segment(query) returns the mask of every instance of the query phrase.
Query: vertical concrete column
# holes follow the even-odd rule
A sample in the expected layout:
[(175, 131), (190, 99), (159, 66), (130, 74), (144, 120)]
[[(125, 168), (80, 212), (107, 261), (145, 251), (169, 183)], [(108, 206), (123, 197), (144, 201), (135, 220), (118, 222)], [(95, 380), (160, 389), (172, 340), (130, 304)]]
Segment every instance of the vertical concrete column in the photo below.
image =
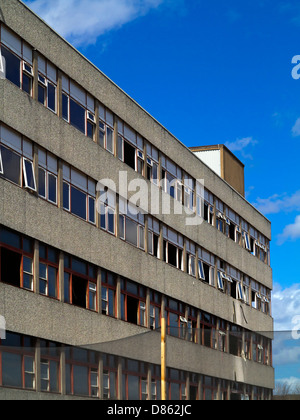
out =
[(66, 395), (66, 360), (65, 347), (62, 347), (60, 357), (60, 387), (61, 393), (62, 395)]
[(40, 369), (41, 363), (41, 358), (40, 341), (38, 338), (36, 342), (35, 353), (35, 365), (36, 383), (36, 392), (41, 392), (41, 367)]
[(98, 366), (99, 384), (99, 397), (102, 401), (103, 399), (103, 356), (101, 355), (99, 355)]
[(33, 99), (37, 101), (38, 99), (38, 54), (37, 50), (34, 49), (33, 52), (33, 90), (32, 95), (33, 93)]
[(118, 359), (118, 369), (117, 373), (118, 377), (117, 386), (117, 398), (118, 400), (122, 400), (123, 398), (123, 390), (122, 365), (122, 360), (119, 356)]
[(101, 268), (98, 267), (97, 270), (97, 299), (96, 297), (97, 303), (97, 312), (101, 314), (102, 312), (102, 275)]
[(59, 118), (62, 118), (63, 113), (62, 110), (62, 72), (59, 70), (58, 69), (57, 76), (57, 114)]
[(95, 100), (95, 130), (94, 137), (93, 139), (96, 144), (99, 144), (99, 102), (96, 98)]
[(64, 293), (64, 254), (65, 253), (61, 252), (59, 254), (59, 298), (63, 303), (65, 298)]
[(121, 283), (121, 279), (118, 275), (117, 279), (116, 290), (116, 318), (120, 320), (121, 318)]
[(35, 240), (34, 243), (34, 262), (33, 260), (34, 268), (34, 277), (33, 275), (34, 283), (33, 288), (35, 293), (39, 294), (39, 241)]
[(58, 173), (57, 184), (58, 182), (57, 188), (58, 206), (58, 208), (63, 208), (63, 163), (60, 159), (58, 162)]

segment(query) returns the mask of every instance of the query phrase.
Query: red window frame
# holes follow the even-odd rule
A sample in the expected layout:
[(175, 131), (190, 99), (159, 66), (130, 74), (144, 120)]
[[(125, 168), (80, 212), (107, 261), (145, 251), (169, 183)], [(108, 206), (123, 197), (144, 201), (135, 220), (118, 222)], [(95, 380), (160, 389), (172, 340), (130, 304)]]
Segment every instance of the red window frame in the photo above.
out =
[[(200, 322), (201, 328), (201, 344), (206, 347), (213, 349), (216, 349), (217, 344), (216, 335), (216, 317), (212, 315), (208, 314), (204, 312), (201, 312)], [(210, 331), (209, 345), (207, 345), (207, 339), (206, 334)]]
[[(46, 258), (42, 258), (40, 254), (39, 257), (39, 264), (42, 264), (46, 266), (47, 274), (47, 283), (48, 285), (47, 294), (43, 294), (40, 292), (43, 296), (46, 296), (52, 299), (58, 300), (60, 299), (59, 280), (59, 254), (57, 250), (52, 247), (49, 246), (44, 244), (40, 244), (40, 250), (42, 248), (41, 247), (45, 247), (46, 254)], [(50, 296), (49, 295), (49, 267), (50, 267), (56, 270), (56, 297)], [(56, 262), (50, 260), (49, 257), (50, 250), (54, 252), (56, 255)], [(41, 273), (39, 273), (39, 283), (40, 281), (40, 277)]]
[[(109, 392), (108, 399), (117, 399), (118, 395), (118, 362), (115, 356), (111, 355), (105, 355), (104, 353), (103, 358), (103, 375), (108, 375), (109, 377)], [(115, 395), (112, 395), (111, 382), (111, 375), (115, 376), (114, 377), (114, 383), (115, 387), (114, 391)], [(103, 387), (103, 392), (104, 390), (104, 385)], [(107, 399), (105, 398), (103, 394), (103, 398)], [(103, 377), (102, 380), (103, 382)]]
[[(115, 276), (111, 273), (105, 270), (102, 270), (101, 275), (101, 292), (102, 294), (104, 289), (105, 291), (106, 289), (107, 299), (107, 309), (104, 314), (103, 303), (103, 293), (102, 296), (101, 297), (102, 301), (101, 310), (102, 314), (108, 316), (116, 318), (117, 316), (117, 292), (116, 294), (117, 286), (117, 282)], [(109, 307), (111, 302), (110, 299), (111, 294), (109, 293), (110, 291), (114, 294), (113, 301), (114, 313), (112, 316), (109, 312)]]
[[(167, 392), (169, 401), (170, 400), (172, 400), (172, 384), (176, 384), (179, 385), (180, 401), (188, 399), (187, 398), (187, 388), (186, 373), (182, 371), (180, 371), (176, 369), (172, 369), (168, 368), (167, 375), (168, 388)], [(172, 379), (172, 372), (177, 373), (178, 375), (178, 379), (177, 379), (173, 377)], [(185, 398), (182, 397), (185, 396)]]
[[(161, 309), (162, 296), (158, 293), (154, 291), (150, 290), (150, 323), (149, 328), (153, 330), (159, 329), (161, 325)], [(158, 315), (159, 322), (157, 326), (156, 324), (156, 316)], [(152, 324), (152, 320), (154, 320), (155, 325), (153, 328)], [(153, 314), (155, 314), (155, 318), (154, 319)]]
[[(59, 344), (47, 341), (41, 341), (40, 344), (40, 364), (42, 364), (44, 360), (45, 361), (49, 362), (54, 362), (58, 364), (58, 390), (56, 391), (52, 391), (51, 389), (46, 391), (41, 389), (41, 392), (50, 393), (57, 393), (57, 394), (61, 393), (61, 365), (60, 361), (61, 345)], [(49, 386), (51, 381), (50, 374), (50, 363), (49, 365)]]
[[(86, 301), (85, 309), (89, 310), (93, 312), (97, 312), (99, 306), (97, 289), (98, 291), (97, 278), (97, 270), (95, 266), (79, 259), (65, 254), (65, 263), (64, 272), (69, 275), (69, 295), (70, 301), (65, 301), (65, 302), (75, 306), (82, 307), (82, 306), (73, 304), (73, 299), (72, 293), (73, 287), (73, 277), (79, 278), (87, 282), (86, 285), (85, 301)], [(89, 291), (90, 293), (90, 284), (96, 285), (96, 292), (95, 309), (91, 309), (90, 306)], [(72, 268), (73, 258), (86, 266), (86, 274), (81, 273)], [(93, 275), (90, 274), (94, 271)], [(65, 277), (63, 281), (66, 281)]]
[[(182, 328), (180, 317), (185, 318), (185, 307), (183, 303), (174, 300), (170, 298), (168, 298), (166, 304), (167, 326), (167, 331), (168, 335), (179, 338), (184, 339), (185, 339), (186, 328)], [(171, 314), (177, 316), (177, 327), (171, 326), (170, 319)], [(172, 333), (174, 329), (176, 329), (177, 328), (176, 336)], [(175, 304), (177, 307), (177, 309), (175, 309)], [(174, 307), (171, 306), (174, 304)]]
[[(23, 266), (24, 256), (32, 260), (32, 276), (34, 279), (34, 266), (33, 262), (34, 256), (33, 242), (31, 239), (9, 229), (4, 228), (0, 226), (0, 239), (1, 237), (1, 231), (4, 230), (18, 236), (20, 240), (21, 247), (17, 248), (11, 245), (9, 245), (4, 242), (0, 242), (0, 282), (11, 285), (10, 283), (6, 283), (2, 280), (1, 275), (1, 263), (2, 265), (1, 256), (1, 249), (6, 249), (17, 254), (21, 255), (20, 274), (20, 286), (11, 286), (21, 288), (30, 292), (34, 292), (34, 285), (32, 279), (32, 290), (24, 287), (24, 271)], [(31, 243), (32, 252), (30, 253), (24, 250), (24, 242), (25, 240)]]
[[(125, 384), (125, 388), (123, 391), (123, 395), (125, 398), (125, 400), (128, 400), (129, 394), (128, 385), (129, 387), (128, 380), (128, 376), (132, 376), (140, 378), (139, 379), (139, 401), (143, 400), (142, 386), (142, 382), (146, 380), (148, 384), (148, 375), (147, 364), (144, 362), (140, 362), (127, 359), (123, 359), (123, 368), (122, 372), (123, 378), (123, 384)], [(132, 370), (130, 364), (133, 363), (137, 365), (137, 369), (135, 371), (133, 368)], [(149, 383), (148, 385), (148, 400), (149, 398)]]
[[(123, 321), (130, 322), (128, 319), (128, 298), (132, 298), (138, 301), (137, 320), (137, 325), (144, 327), (148, 326), (147, 325), (146, 312), (146, 289), (145, 287), (131, 281), (125, 279), (121, 279), (121, 300), (124, 312), (121, 309), (121, 316)], [(137, 288), (137, 294), (131, 293), (133, 292), (128, 291), (128, 283), (132, 285)], [(143, 304), (145, 308), (144, 318), (144, 322), (141, 322), (141, 305)]]
[[(216, 379), (208, 376), (203, 376), (203, 379), (202, 392), (204, 402), (206, 399), (206, 392), (209, 390), (211, 393), (211, 400), (213, 401), (217, 399), (218, 395), (218, 384)], [(206, 384), (206, 380), (211, 381), (207, 383)]]

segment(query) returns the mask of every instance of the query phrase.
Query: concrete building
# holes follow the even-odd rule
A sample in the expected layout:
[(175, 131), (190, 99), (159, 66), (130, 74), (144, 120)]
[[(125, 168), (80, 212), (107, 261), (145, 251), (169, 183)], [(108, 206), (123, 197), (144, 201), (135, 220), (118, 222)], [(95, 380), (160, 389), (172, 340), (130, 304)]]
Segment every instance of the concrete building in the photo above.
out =
[[(2, 74), (0, 84), (0, 315), (6, 330), (6, 339), (0, 339), (0, 399), (66, 399), (83, 398), (114, 399), (160, 399), (160, 318), (165, 315), (168, 326), (167, 349), (168, 399), (271, 399), (274, 386), (274, 371), (272, 365), (272, 341), (273, 321), (271, 311), (272, 272), (270, 265), (271, 226), (269, 221), (245, 200), (243, 166), (227, 149), (219, 147), (220, 173), (201, 160), (200, 148), (193, 153), (92, 64), (18, 0), (0, 0)], [(138, 207), (132, 204), (136, 189), (123, 193), (125, 184), (147, 186), (152, 201), (141, 199)], [(170, 204), (170, 212), (164, 211), (164, 204)], [(157, 199), (159, 210), (153, 205), (153, 197)]]

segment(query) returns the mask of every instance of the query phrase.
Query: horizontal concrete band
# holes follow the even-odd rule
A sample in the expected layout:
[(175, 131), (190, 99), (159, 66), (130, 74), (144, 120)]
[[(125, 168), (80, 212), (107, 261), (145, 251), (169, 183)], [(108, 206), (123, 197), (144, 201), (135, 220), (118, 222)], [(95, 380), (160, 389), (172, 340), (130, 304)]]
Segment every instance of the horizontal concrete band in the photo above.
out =
[[(125, 322), (56, 301), (0, 283), (0, 313), (5, 316), (8, 331), (19, 333), (72, 346), (81, 346), (93, 350), (160, 365), (160, 334)], [(169, 367), (193, 373), (203, 374), (228, 380), (235, 381), (272, 389), (274, 373), (273, 368), (245, 360), (241, 358), (210, 349), (172, 337), (167, 337), (167, 363)]]
[(255, 331), (273, 331), (273, 321), (271, 317), (235, 300), (216, 289), (203, 283), (148, 254), (58, 208), (30, 194), (7, 181), (0, 179), (0, 195), (2, 199), (0, 205), (0, 224), (1, 224), (79, 258), (120, 275), (154, 290), (192, 306), (204, 310), (230, 322), (235, 321), (246, 328)]

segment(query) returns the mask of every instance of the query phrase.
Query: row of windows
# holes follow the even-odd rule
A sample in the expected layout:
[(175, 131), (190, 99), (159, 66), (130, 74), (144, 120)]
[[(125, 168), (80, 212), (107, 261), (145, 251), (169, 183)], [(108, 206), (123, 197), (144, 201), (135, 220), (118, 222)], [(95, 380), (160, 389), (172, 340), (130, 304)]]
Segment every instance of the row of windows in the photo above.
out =
[[(224, 262), (219, 260), (211, 254), (164, 225), (162, 229), (163, 242), (160, 242), (161, 228), (160, 223), (153, 217), (144, 215), (139, 209), (119, 197), (115, 196), (110, 190), (100, 186), (99, 201), (96, 200), (97, 188), (94, 180), (84, 175), (66, 163), (62, 164), (63, 179), (62, 186), (58, 184), (58, 159), (53, 155), (39, 147), (37, 152), (38, 170), (38, 179), (35, 177), (34, 164), (33, 143), (1, 124), (0, 129), (0, 175), (12, 182), (31, 191), (36, 191), (40, 198), (47, 200), (54, 205), (58, 205), (58, 190), (62, 189), (62, 206), (64, 210), (94, 225), (98, 225), (102, 229), (134, 246), (146, 251), (151, 255), (162, 260), (168, 264), (197, 278), (234, 298), (244, 302), (263, 312), (270, 314), (271, 291), (262, 286), (256, 287), (256, 293), (251, 295), (249, 291), (250, 279)], [(100, 219), (97, 224), (97, 211), (100, 212)], [(118, 215), (116, 209), (117, 199), (119, 200)], [(148, 229), (146, 229), (145, 223), (146, 217), (148, 222)], [(119, 228), (117, 232), (117, 218)]]
[[(94, 140), (97, 131), (100, 145), (123, 162), (155, 184), (161, 186), (164, 191), (191, 211), (196, 213), (231, 239), (243, 247), (266, 264), (270, 264), (269, 241), (227, 206), (215, 197), (208, 191), (198, 186), (192, 178), (173, 162), (161, 154), (156, 148), (146, 141), (137, 133), (116, 117), (106, 108), (99, 104), (99, 121), (96, 121), (95, 99), (83, 89), (66, 76), (62, 75), (62, 118), (85, 135)], [(6, 78), (32, 96), (33, 82), (32, 49), (23, 41), (9, 30), (2, 23), (1, 28), (1, 50), (6, 62)], [(38, 101), (57, 114), (58, 93), (57, 84), (58, 74), (57, 69), (42, 56), (38, 53)], [(159, 174), (159, 161), (162, 169)], [(88, 215), (84, 213), (79, 214), (83, 217)], [(69, 202), (72, 196), (69, 192)], [(204, 207), (201, 203), (205, 200)]]
[[(258, 335), (245, 330), (209, 314), (172, 299), (163, 297), (161, 294), (101, 269), (101, 282), (98, 276), (98, 268), (74, 257), (64, 254), (49, 246), (39, 243), (38, 248), (39, 261), (37, 273), (34, 272), (35, 263), (34, 256), (34, 244), (33, 240), (1, 227), (0, 232), (0, 281), (18, 287), (55, 299), (128, 322), (137, 325), (154, 330), (160, 328), (161, 317), (166, 317), (169, 335), (214, 349), (271, 366), (271, 345), (270, 341)], [(59, 278), (60, 267), (65, 277)], [(165, 312), (162, 311), (165, 303)]]
[[(64, 346), (60, 344), (13, 333), (7, 331), (6, 340), (0, 340), (0, 386), (48, 393), (63, 394), (91, 398), (133, 400), (161, 400), (161, 377), (160, 366), (109, 355), (74, 347)], [(172, 400), (238, 400), (247, 399), (252, 400), (271, 399), (271, 390), (254, 387), (244, 384), (231, 382), (206, 376), (190, 373), (168, 368), (167, 373), (167, 399)]]

